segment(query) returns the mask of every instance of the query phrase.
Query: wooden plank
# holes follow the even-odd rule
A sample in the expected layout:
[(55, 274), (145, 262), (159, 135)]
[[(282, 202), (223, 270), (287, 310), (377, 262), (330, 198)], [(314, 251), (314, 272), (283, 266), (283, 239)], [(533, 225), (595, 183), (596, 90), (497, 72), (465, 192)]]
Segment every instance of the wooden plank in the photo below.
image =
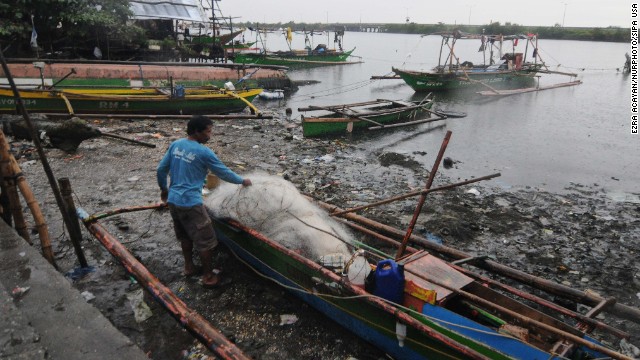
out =
[[(427, 254), (414, 259), (410, 259), (404, 264), (405, 276), (405, 280), (410, 280), (420, 287), (429, 290), (435, 290), (437, 293), (437, 301), (441, 301), (453, 293), (452, 289), (460, 289), (473, 282), (473, 279), (453, 269), (444, 261), (430, 254)], [(434, 284), (427, 280), (429, 278), (436, 278), (442, 283), (448, 287)]]
[(324, 106), (309, 106), (305, 108), (298, 108), (298, 111), (302, 112), (307, 111), (323, 110), (338, 109), (354, 107), (359, 106), (370, 105), (379, 103), (378, 99), (373, 101), (371, 101), (356, 103), (338, 105)]
[(342, 123), (357, 122), (361, 121), (360, 119), (356, 118), (344, 117), (346, 118), (328, 118), (316, 117), (305, 117), (304, 120), (305, 123)]

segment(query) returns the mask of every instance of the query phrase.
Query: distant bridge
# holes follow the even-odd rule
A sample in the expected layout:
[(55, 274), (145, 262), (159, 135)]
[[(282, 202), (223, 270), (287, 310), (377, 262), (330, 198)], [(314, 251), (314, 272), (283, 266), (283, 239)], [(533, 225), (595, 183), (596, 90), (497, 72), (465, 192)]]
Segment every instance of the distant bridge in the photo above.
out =
[(386, 32), (387, 30), (385, 24), (367, 23), (359, 23), (355, 24), (342, 24), (346, 31), (363, 32)]

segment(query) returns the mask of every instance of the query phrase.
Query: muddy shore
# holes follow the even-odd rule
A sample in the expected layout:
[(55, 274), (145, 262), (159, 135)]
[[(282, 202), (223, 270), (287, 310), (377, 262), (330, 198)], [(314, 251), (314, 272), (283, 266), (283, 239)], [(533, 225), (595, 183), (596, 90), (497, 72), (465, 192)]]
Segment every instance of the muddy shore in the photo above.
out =
[[(516, 186), (507, 190), (485, 182), (429, 195), (415, 231), (472, 254), (487, 255), (500, 262), (543, 278), (618, 299), (623, 303), (640, 309), (640, 204), (628, 201), (616, 201), (598, 184), (568, 184), (563, 193), (550, 193), (542, 189)], [(257, 359), (383, 359), (387, 356), (318, 313), (277, 285), (253, 272), (221, 246), (215, 259), (229, 283), (219, 289), (203, 290), (195, 279), (181, 277), (182, 257), (173, 233), (170, 215), (165, 211), (147, 211), (110, 217), (100, 222), (191, 308), (199, 312), (247, 354)], [(241, 174), (258, 171), (281, 176), (291, 181), (300, 191), (343, 208), (369, 203), (422, 188), (437, 154), (426, 154), (431, 164), (421, 164), (409, 154), (366, 153), (363, 136), (320, 140), (303, 138), (301, 129), (282, 112), (273, 110), (274, 120), (245, 120), (217, 122), (209, 145), (229, 167)], [(77, 260), (41, 165), (27, 142), (15, 141), (12, 145), (22, 168), (44, 211), (58, 265), (81, 292), (87, 291), (96, 297), (90, 301), (153, 359), (176, 359), (212, 355), (144, 292), (144, 301), (149, 307), (151, 317), (137, 322), (135, 315), (145, 313), (132, 307), (140, 287), (90, 234), (84, 232), (84, 252), (94, 271), (77, 277)], [(89, 124), (103, 131), (155, 144), (153, 149), (103, 137), (84, 141), (73, 154), (52, 147), (45, 151), (56, 177), (69, 177), (77, 205), (90, 213), (157, 202), (160, 198), (155, 178), (155, 168), (170, 142), (185, 135), (185, 121), (111, 121), (90, 120)], [(417, 205), (414, 198), (367, 210), (360, 214), (405, 230)], [(640, 346), (640, 326), (605, 314), (607, 321), (632, 334), (631, 343)], [(466, 179), (448, 178), (446, 168), (441, 167), (434, 181), (434, 187)], [(463, 146), (455, 143), (455, 135), (448, 147)], [(610, 343), (617, 348), (618, 342), (609, 338)]]

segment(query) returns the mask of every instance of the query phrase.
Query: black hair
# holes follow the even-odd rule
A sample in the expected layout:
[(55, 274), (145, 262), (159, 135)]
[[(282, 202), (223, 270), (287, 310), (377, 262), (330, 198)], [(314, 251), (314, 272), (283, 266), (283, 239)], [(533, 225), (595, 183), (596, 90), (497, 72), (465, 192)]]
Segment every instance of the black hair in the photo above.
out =
[(192, 135), (198, 132), (204, 131), (209, 126), (213, 125), (212, 120), (204, 116), (200, 115), (194, 115), (189, 121), (187, 125), (187, 134)]

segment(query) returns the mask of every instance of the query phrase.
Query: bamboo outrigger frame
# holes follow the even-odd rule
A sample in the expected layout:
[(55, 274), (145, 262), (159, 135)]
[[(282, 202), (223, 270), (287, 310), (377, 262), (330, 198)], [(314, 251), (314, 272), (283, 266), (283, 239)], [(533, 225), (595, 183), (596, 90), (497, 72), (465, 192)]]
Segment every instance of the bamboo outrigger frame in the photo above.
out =
[[(525, 40), (527, 43), (523, 55), (522, 64), (526, 63), (529, 45), (533, 47), (534, 51), (533, 56), (533, 64), (537, 65), (539, 60), (542, 65), (546, 67), (538, 51), (538, 39), (537, 34), (505, 35), (475, 34), (465, 33), (457, 30), (452, 32), (441, 32), (424, 35), (440, 35), (442, 38), (437, 68), (439, 72), (443, 72), (448, 63), (448, 71), (451, 72), (457, 67), (461, 66), (460, 60), (455, 53), (455, 45), (458, 40), (482, 40), (483, 62), (483, 66), (493, 65), (494, 48), (497, 51), (500, 60), (506, 54), (503, 50), (504, 41), (510, 40), (516, 44), (518, 40)], [(489, 64), (486, 64), (486, 44), (490, 44)], [(446, 44), (449, 50), (443, 62), (443, 49)], [(514, 45), (511, 53), (515, 55), (515, 47)], [(451, 43), (448, 42), (451, 38)]]

